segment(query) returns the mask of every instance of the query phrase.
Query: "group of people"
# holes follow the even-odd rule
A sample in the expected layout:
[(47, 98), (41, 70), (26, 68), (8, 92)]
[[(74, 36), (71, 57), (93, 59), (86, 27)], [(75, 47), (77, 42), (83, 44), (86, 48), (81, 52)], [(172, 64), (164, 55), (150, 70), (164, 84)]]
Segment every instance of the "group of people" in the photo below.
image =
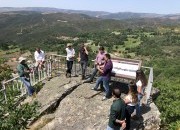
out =
[[(90, 89), (97, 91), (99, 86), (103, 86), (103, 87), (105, 91), (105, 95), (102, 99), (102, 100), (106, 100), (107, 99), (112, 95), (115, 99), (112, 105), (111, 105), (109, 121), (108, 125), (107, 130), (118, 130), (121, 128), (126, 128), (126, 130), (129, 130), (130, 128), (131, 115), (134, 111), (136, 108), (136, 116), (134, 116), (138, 119), (141, 115), (141, 100), (145, 93), (144, 91), (147, 84), (147, 80), (145, 75), (143, 71), (141, 70), (137, 70), (136, 73), (136, 80), (131, 82), (129, 85), (129, 91), (127, 95), (126, 95), (124, 99), (121, 98), (121, 90), (117, 87), (113, 89), (111, 94), (109, 83), (109, 82), (111, 78), (111, 73), (113, 66), (110, 54), (106, 53), (104, 47), (100, 45), (98, 53), (95, 59), (94, 69), (90, 77), (82, 83), (87, 83), (92, 82), (96, 74), (99, 72), (99, 77), (97, 78), (95, 86)], [(85, 71), (87, 66), (88, 58), (88, 52), (86, 47), (82, 43), (80, 50), (79, 49), (78, 61), (80, 62), (82, 71), (82, 79), (86, 78), (85, 77)], [(67, 68), (68, 68), (66, 72), (67, 77), (70, 77), (74, 58), (75, 58), (75, 51), (72, 46), (72, 44), (67, 44), (66, 53), (67, 51)]]
[[(96, 74), (99, 73), (99, 77), (97, 78), (95, 86), (90, 89), (97, 91), (99, 86), (102, 85), (105, 91), (105, 95), (102, 99), (103, 101), (111, 97), (112, 96), (115, 98), (111, 106), (110, 111), (109, 121), (108, 125), (107, 130), (118, 130), (121, 128), (126, 128), (126, 130), (130, 130), (130, 125), (131, 115), (134, 111), (136, 108), (136, 117), (140, 117), (141, 115), (141, 100), (145, 93), (144, 91), (147, 84), (147, 80), (145, 75), (143, 71), (141, 70), (137, 70), (136, 73), (136, 79), (134, 83), (134, 81), (129, 84), (129, 91), (127, 95), (126, 95), (124, 99), (121, 98), (121, 90), (117, 87), (113, 88), (111, 92), (110, 89), (109, 82), (111, 78), (111, 72), (113, 68), (113, 63), (112, 63), (110, 54), (106, 53), (104, 48), (103, 46), (99, 47), (99, 50), (97, 55), (95, 59), (95, 63), (94, 66), (95, 66), (91, 75), (88, 79), (85, 80), (86, 75), (85, 77), (86, 70), (88, 63), (88, 55), (89, 53), (87, 47), (83, 44), (82, 43), (78, 53), (78, 58), (77, 58), (80, 63), (82, 72), (82, 80), (84, 80), (83, 84), (84, 83), (92, 82)], [(27, 90), (29, 96), (32, 96), (35, 92), (34, 88), (31, 85), (29, 75), (32, 71), (28, 66), (26, 63), (26, 58), (20, 57), (19, 59), (19, 63), (17, 67), (17, 71), (21, 80), (24, 84)], [(67, 65), (66, 76), (67, 78), (71, 77), (71, 73), (73, 65), (73, 63), (75, 59), (75, 51), (73, 48), (71, 43), (68, 43), (66, 48), (67, 56), (66, 55)], [(34, 57), (36, 61), (35, 65), (37, 69), (42, 69), (44, 65), (45, 61), (45, 56), (43, 51), (39, 48), (37, 48), (34, 54)]]
[(108, 125), (107, 130), (120, 130), (120, 128), (123, 129), (130, 130), (131, 122), (131, 118), (132, 114), (136, 109), (136, 114), (134, 117), (134, 119), (140, 119), (141, 115), (141, 100), (145, 94), (145, 88), (147, 84), (147, 80), (145, 75), (143, 71), (141, 70), (137, 70), (136, 73), (136, 78), (135, 82), (131, 82), (128, 86), (129, 87), (129, 91), (127, 95), (126, 95), (123, 100), (121, 97), (121, 90), (117, 87), (116, 87), (112, 90), (112, 94), (115, 99), (114, 100), (112, 105), (111, 105), (109, 121)]

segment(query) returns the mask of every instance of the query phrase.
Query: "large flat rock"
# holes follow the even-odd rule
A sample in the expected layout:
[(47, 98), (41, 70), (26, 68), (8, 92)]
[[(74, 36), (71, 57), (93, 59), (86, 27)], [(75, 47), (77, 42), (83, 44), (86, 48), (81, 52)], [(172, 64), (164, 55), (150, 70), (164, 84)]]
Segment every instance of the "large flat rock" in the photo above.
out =
[[(35, 123), (36, 128), (31, 127), (34, 129), (51, 130), (105, 130), (107, 126), (110, 107), (113, 101), (113, 98), (103, 101), (102, 100), (104, 92), (91, 90), (91, 87), (94, 87), (95, 83), (91, 84), (87, 83), (83, 84), (79, 77), (67, 78), (63, 77), (58, 77), (54, 78), (47, 82), (40, 92), (38, 94), (36, 100), (41, 103), (41, 107), (39, 111), (46, 115), (44, 116)], [(158, 129), (159, 121), (160, 123), (159, 117), (160, 113), (154, 103), (150, 103), (150, 107), (143, 107), (143, 116), (142, 120), (132, 121), (132, 129), (137, 130), (141, 128), (146, 124), (145, 129), (150, 130), (154, 130)], [(56, 111), (50, 112), (50, 116), (48, 116), (48, 112), (47, 109), (53, 106), (53, 108), (55, 103)], [(47, 113), (43, 113), (45, 110)], [(124, 95), (122, 93), (122, 98)], [(39, 127), (37, 122), (39, 122)]]

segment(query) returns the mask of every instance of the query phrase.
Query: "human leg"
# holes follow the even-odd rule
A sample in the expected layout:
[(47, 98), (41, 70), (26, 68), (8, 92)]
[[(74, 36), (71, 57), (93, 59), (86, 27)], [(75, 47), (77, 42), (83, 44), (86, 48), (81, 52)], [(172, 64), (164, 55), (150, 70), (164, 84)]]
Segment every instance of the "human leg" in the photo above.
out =
[(69, 70), (70, 74), (71, 74), (72, 69), (73, 65), (73, 61), (70, 61), (70, 69), (69, 67), (70, 71)]
[(24, 77), (20, 77), (21, 80), (25, 86), (29, 96), (32, 96), (34, 92), (34, 89), (31, 85), (30, 81)]
[(89, 80), (92, 81), (96, 74), (97, 74), (98, 70), (96, 67), (95, 67)]
[(136, 106), (136, 116), (140, 117), (141, 115), (141, 99), (144, 97), (140, 94), (138, 94), (138, 102)]
[(125, 110), (126, 116), (126, 130), (130, 130), (131, 122), (131, 114), (134, 112), (135, 106), (131, 106), (127, 105)]
[(87, 66), (87, 61), (81, 61), (82, 74), (82, 79), (85, 79), (85, 74)]
[(96, 84), (94, 88), (96, 91), (98, 89), (99, 85), (103, 80), (103, 77), (101, 76), (96, 80)]
[(106, 93), (105, 97), (108, 98), (109, 98), (110, 94), (109, 89), (109, 80), (108, 80), (104, 78), (103, 79), (103, 86), (105, 90), (105, 95)]

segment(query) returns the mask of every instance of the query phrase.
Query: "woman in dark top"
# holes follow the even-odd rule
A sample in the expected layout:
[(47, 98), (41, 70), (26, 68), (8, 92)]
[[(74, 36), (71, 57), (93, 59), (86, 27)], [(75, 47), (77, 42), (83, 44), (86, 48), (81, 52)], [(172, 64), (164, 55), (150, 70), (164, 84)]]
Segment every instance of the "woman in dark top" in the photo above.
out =
[(88, 52), (86, 46), (83, 44), (85, 43), (81, 44), (81, 49), (80, 47), (78, 61), (80, 62), (82, 71), (82, 80), (86, 79), (85, 78), (85, 74), (88, 63)]

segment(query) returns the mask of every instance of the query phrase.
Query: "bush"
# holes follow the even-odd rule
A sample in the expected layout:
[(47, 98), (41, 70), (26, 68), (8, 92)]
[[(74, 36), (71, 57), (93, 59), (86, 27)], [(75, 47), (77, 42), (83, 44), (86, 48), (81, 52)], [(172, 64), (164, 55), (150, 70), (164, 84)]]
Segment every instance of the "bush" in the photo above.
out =
[(27, 103), (22, 105), (17, 105), (15, 100), (11, 97), (12, 98), (9, 98), (7, 103), (3, 102), (0, 102), (0, 130), (15, 130), (26, 129), (28, 122), (31, 118), (36, 116), (37, 112), (36, 113), (37, 104), (36, 102), (31, 105)]

